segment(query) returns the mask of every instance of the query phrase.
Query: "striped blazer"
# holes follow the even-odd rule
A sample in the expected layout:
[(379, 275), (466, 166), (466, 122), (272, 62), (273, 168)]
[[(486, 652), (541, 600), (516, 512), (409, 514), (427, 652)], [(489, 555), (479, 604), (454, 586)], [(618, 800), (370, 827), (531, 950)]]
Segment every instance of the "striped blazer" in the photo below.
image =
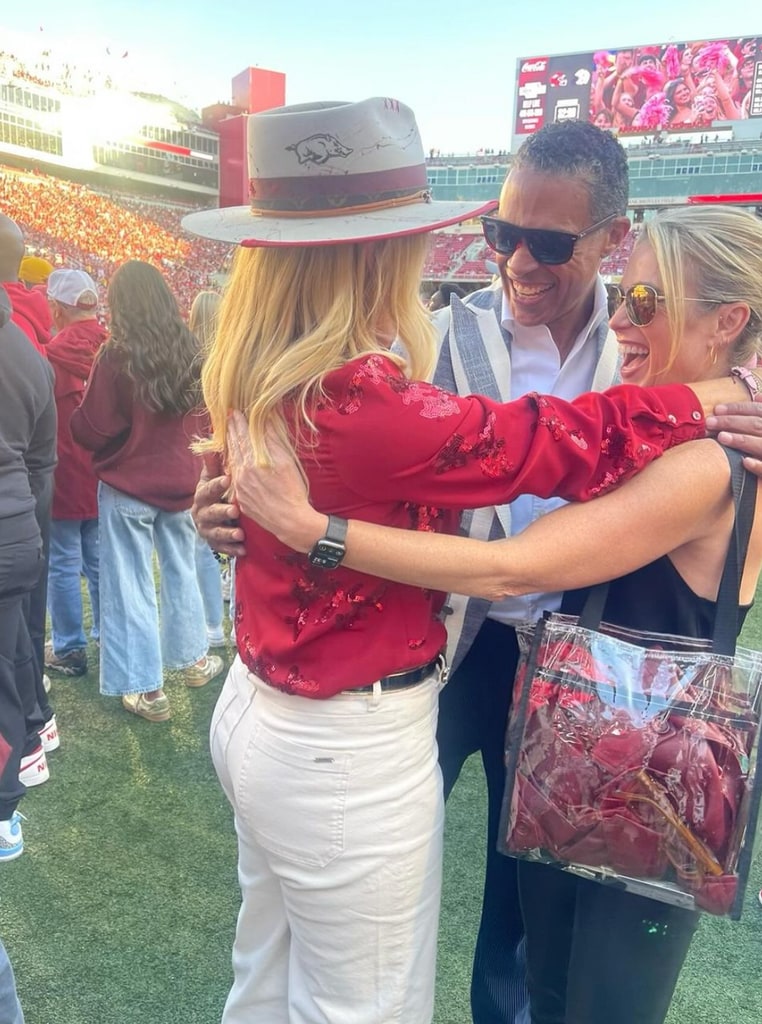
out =
[[(491, 286), (472, 293), (462, 300), (453, 295), (449, 308), (440, 310), (434, 318), (440, 334), (440, 352), (432, 381), (445, 389), (463, 395), (475, 393), (503, 402), (510, 401), (511, 364), (510, 359), (511, 334), (501, 326), (503, 290), (499, 280)], [(453, 671), (466, 654), (487, 615), (490, 603), (484, 599), (450, 595), (447, 603), (448, 661)], [(464, 512), (461, 522), (461, 532), (480, 539), (499, 539), (510, 535), (510, 504)], [(591, 334), (590, 343), (597, 346), (598, 358), (591, 390), (603, 390), (617, 381), (618, 351), (615, 337), (604, 320)]]

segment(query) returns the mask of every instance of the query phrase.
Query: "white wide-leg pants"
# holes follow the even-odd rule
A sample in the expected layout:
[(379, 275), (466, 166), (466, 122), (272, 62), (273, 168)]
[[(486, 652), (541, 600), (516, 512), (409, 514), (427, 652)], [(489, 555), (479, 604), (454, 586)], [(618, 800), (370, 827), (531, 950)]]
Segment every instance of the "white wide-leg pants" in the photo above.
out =
[(435, 743), (439, 673), (411, 688), (314, 700), (279, 692), (252, 676), (238, 657), (231, 668), (210, 725), (212, 757), (221, 783), (235, 812), (242, 900), (233, 953), (234, 981), (223, 1016), (223, 1024), (427, 1024), (432, 1018), (442, 859), (443, 797)]

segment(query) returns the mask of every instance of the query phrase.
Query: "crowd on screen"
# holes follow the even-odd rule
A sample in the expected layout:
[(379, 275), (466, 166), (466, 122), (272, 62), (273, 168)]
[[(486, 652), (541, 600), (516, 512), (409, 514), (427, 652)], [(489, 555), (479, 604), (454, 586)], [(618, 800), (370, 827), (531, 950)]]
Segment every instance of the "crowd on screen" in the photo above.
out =
[(657, 130), (667, 128), (712, 126), (715, 122), (749, 118), (754, 74), (760, 56), (757, 38), (649, 46), (595, 52), (590, 115), (598, 127), (615, 129), (620, 132)]

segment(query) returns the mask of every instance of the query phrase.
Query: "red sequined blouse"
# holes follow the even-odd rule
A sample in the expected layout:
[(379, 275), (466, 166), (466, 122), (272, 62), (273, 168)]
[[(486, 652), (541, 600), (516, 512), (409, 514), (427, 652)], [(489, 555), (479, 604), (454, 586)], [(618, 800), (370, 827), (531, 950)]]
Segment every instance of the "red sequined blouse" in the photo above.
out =
[[(460, 510), (505, 503), (523, 493), (586, 501), (630, 476), (674, 444), (705, 436), (700, 404), (689, 389), (679, 384), (648, 389), (620, 385), (604, 393), (582, 395), (572, 403), (533, 394), (503, 405), (480, 396), (458, 397), (427, 383), (409, 381), (390, 359), (374, 354), (348, 364), (324, 378), (326, 397), (313, 413), (318, 432), (314, 446), (300, 450), (314, 506), (324, 512), (408, 529), (456, 532)], [(445, 627), (438, 617), (444, 594), (390, 582), (349, 569), (320, 570), (248, 519), (242, 516), (247, 555), (237, 561), (235, 621), (239, 653), (250, 670), (271, 685), (306, 697), (323, 698), (429, 662), (445, 645)]]

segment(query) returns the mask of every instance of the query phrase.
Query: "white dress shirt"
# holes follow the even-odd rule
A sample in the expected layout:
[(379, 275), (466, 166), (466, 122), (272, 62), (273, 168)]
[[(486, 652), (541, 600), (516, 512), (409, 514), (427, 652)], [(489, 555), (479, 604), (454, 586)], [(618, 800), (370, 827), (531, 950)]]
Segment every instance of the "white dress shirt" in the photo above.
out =
[[(598, 325), (607, 317), (607, 298), (603, 282), (599, 279), (596, 288), (594, 306), (591, 317), (577, 337), (565, 361), (561, 363), (560, 354), (546, 325), (524, 327), (513, 319), (507, 298), (503, 297), (501, 326), (510, 334), (511, 384), (511, 400), (515, 399), (530, 391), (551, 395), (570, 400), (591, 389), (597, 361), (596, 346), (588, 343)], [(492, 604), (487, 617), (512, 625), (538, 619), (544, 610), (558, 610), (561, 599), (561, 593), (539, 593), (508, 598)], [(542, 515), (563, 505), (563, 500), (556, 498), (542, 499), (532, 495), (522, 495), (511, 503), (511, 535), (517, 534)]]

